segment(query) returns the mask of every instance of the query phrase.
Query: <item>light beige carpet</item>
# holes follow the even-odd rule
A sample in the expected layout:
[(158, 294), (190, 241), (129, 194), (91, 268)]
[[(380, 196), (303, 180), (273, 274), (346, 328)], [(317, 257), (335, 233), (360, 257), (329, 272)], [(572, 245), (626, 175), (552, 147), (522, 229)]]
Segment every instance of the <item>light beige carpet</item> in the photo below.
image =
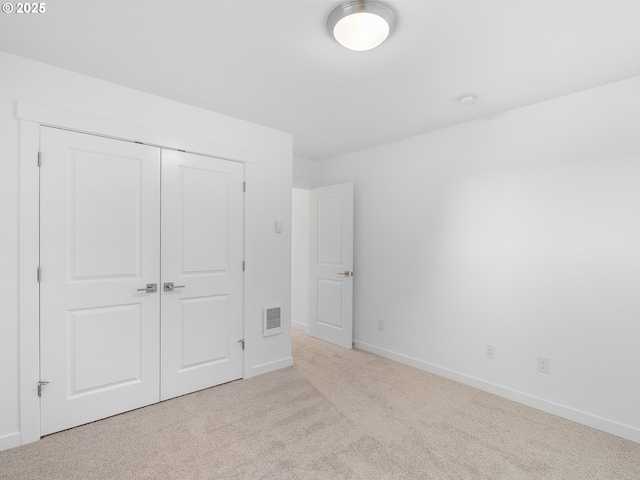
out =
[(364, 352), (345, 350), (309, 337), (298, 329), (294, 333), (294, 366), (256, 378), (233, 382), (46, 437), (39, 442), (0, 453), (0, 478), (17, 480), (96, 479), (530, 479), (640, 479), (640, 445)]

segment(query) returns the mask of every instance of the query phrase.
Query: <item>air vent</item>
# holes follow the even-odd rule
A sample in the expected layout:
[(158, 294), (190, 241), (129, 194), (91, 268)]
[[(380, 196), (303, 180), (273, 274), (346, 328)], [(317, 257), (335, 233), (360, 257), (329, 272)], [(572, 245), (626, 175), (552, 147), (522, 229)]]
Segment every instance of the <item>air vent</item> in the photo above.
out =
[(263, 307), (263, 336), (269, 336), (281, 333), (282, 329), (282, 305), (272, 305)]

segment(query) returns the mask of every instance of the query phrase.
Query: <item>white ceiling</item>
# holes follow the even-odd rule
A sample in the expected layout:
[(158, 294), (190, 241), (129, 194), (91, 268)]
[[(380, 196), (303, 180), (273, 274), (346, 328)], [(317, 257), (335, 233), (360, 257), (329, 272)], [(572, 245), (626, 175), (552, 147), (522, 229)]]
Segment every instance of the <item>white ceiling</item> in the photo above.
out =
[[(0, 14), (0, 50), (12, 53), (225, 114), (294, 133), (294, 155), (320, 160), (612, 82), (640, 74), (640, 0), (388, 1), (398, 13), (397, 31), (381, 47), (364, 53), (346, 50), (329, 36), (324, 22), (337, 1), (153, 0), (60, 0), (46, 2), (46, 13), (36, 15)], [(457, 104), (456, 98), (467, 93), (479, 94), (480, 102), (470, 107)]]

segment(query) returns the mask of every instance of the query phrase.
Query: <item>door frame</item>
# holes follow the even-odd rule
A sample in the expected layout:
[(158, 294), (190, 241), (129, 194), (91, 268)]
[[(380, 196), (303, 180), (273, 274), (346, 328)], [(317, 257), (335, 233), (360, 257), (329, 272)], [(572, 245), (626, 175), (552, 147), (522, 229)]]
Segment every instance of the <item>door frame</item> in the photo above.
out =
[(141, 143), (160, 148), (176, 150), (243, 163), (244, 167), (244, 180), (247, 185), (244, 200), (244, 258), (246, 265), (243, 281), (243, 331), (247, 347), (243, 356), (243, 378), (250, 377), (251, 329), (246, 326), (251, 311), (253, 284), (252, 239), (250, 226), (253, 222), (254, 208), (252, 183), (256, 152), (249, 149), (212, 142), (206, 140), (153, 129), (140, 125), (133, 125), (114, 120), (77, 113), (24, 101), (16, 101), (16, 117), (19, 122), (19, 196), (18, 256), (19, 296), (18, 302), (19, 342), (19, 364), (20, 446), (40, 439), (40, 402), (37, 392), (37, 384), (40, 380), (40, 318), (39, 285), (37, 275), (39, 263), (39, 236), (40, 210), (38, 153), (40, 149), (40, 127), (46, 126), (112, 138), (118, 140)]

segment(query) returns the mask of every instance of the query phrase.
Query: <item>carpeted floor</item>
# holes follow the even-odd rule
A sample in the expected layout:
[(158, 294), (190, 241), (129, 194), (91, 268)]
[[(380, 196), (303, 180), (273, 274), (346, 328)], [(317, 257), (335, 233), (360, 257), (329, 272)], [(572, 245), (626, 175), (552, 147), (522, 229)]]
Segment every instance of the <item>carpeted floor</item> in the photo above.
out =
[(303, 331), (294, 330), (294, 366), (255, 378), (234, 382), (55, 434), (29, 445), (0, 452), (0, 479), (24, 480), (163, 479), (493, 479), (598, 479), (607, 480), (640, 479), (640, 445), (361, 351), (349, 351), (308, 337)]

